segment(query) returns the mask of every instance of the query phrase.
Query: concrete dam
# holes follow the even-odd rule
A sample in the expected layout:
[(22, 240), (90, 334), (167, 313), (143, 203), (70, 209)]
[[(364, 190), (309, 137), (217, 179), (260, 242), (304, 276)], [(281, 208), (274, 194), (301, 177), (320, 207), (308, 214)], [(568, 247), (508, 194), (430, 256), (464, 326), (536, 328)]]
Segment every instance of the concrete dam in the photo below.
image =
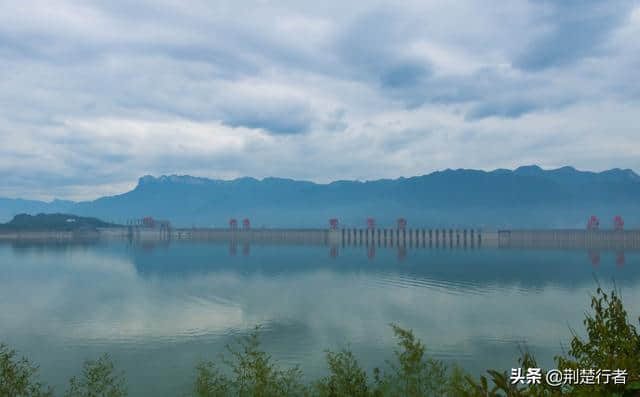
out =
[(340, 228), (318, 229), (249, 229), (203, 228), (154, 229), (139, 227), (100, 230), (100, 235), (104, 237), (119, 237), (137, 240), (184, 240), (246, 242), (269, 244), (301, 244), (339, 246), (362, 246), (424, 248), (482, 248), (567, 249), (640, 250), (640, 230), (580, 230), (576, 229), (502, 230), (488, 230), (472, 228)]
[(328, 247), (330, 257), (337, 257), (341, 249), (352, 247), (362, 247), (370, 259), (375, 257), (377, 248), (396, 250), (401, 261), (409, 251), (423, 249), (456, 250), (494, 249), (557, 250), (578, 250), (587, 252), (594, 266), (599, 265), (601, 252), (615, 252), (617, 266), (625, 266), (625, 252), (640, 251), (640, 230), (580, 230), (576, 229), (504, 230), (489, 230), (473, 228), (332, 228), (322, 229), (216, 228), (193, 228), (147, 227), (135, 225), (126, 227), (106, 228), (89, 231), (28, 231), (0, 232), (0, 240), (30, 243), (53, 241), (64, 242), (97, 242), (101, 240), (119, 240), (150, 247), (169, 244), (173, 241), (192, 241), (229, 244), (229, 254), (233, 256), (240, 252), (244, 255), (249, 255), (251, 245), (311, 245)]

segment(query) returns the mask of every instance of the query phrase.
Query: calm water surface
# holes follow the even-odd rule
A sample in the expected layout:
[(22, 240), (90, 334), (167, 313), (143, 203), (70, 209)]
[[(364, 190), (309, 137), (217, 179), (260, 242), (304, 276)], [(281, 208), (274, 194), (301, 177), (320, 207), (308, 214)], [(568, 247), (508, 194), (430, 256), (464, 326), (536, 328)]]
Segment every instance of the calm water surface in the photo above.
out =
[(69, 377), (80, 372), (82, 361), (108, 351), (126, 373), (131, 396), (177, 396), (189, 389), (195, 364), (201, 359), (216, 358), (226, 345), (261, 323), (264, 348), (285, 366), (299, 364), (309, 379), (325, 374), (324, 351), (350, 346), (366, 368), (383, 365), (393, 352), (394, 341), (389, 322), (413, 329), (427, 345), (431, 356), (450, 362), (456, 362), (475, 374), (489, 367), (510, 369), (516, 362), (520, 346), (526, 345), (546, 367), (570, 339), (569, 326), (581, 331), (583, 316), (595, 287), (594, 275), (606, 286), (615, 280), (634, 319), (640, 314), (640, 253), (625, 252), (623, 265), (616, 252), (600, 252), (600, 262), (595, 266), (589, 253), (582, 251), (533, 251), (487, 249), (463, 250), (429, 249), (408, 250), (404, 259), (393, 249), (340, 248), (335, 258), (327, 246), (251, 246), (190, 242), (153, 245), (133, 245), (122, 241), (95, 244), (69, 243), (0, 243), (0, 339), (40, 364), (41, 377), (62, 392)]

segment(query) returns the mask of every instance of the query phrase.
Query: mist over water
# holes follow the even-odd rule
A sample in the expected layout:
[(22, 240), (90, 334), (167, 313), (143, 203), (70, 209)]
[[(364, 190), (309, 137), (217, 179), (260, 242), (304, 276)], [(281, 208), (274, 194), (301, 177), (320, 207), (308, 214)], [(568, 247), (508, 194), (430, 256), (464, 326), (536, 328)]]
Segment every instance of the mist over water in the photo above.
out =
[(41, 376), (62, 392), (69, 377), (79, 372), (83, 360), (109, 351), (126, 375), (132, 396), (176, 396), (189, 389), (197, 361), (206, 358), (215, 359), (227, 344), (261, 324), (263, 347), (285, 366), (300, 365), (308, 379), (325, 374), (324, 350), (350, 346), (366, 369), (381, 365), (391, 356), (395, 342), (388, 324), (392, 322), (411, 329), (425, 342), (432, 357), (459, 364), (475, 374), (490, 368), (508, 369), (516, 364), (520, 346), (526, 345), (544, 366), (550, 366), (554, 357), (570, 339), (569, 326), (581, 332), (584, 315), (597, 280), (608, 287), (615, 279), (633, 320), (640, 314), (640, 251), (627, 251), (621, 264), (619, 252), (471, 249), (408, 249), (403, 257), (395, 248), (339, 247), (269, 245), (184, 242), (133, 244), (125, 242), (78, 243), (0, 243), (0, 339), (40, 364)]

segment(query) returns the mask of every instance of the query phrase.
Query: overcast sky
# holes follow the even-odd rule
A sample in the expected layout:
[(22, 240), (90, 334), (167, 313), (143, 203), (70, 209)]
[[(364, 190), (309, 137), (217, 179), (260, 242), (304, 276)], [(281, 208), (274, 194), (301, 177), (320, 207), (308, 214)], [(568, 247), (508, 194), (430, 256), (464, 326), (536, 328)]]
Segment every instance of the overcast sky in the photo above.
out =
[(572, 165), (580, 169), (640, 168), (640, 1), (423, 1), (408, 2), (346, 1), (211, 1), (159, 0), (59, 1), (0, 1), (0, 197), (88, 199), (129, 190), (141, 175), (184, 174), (218, 178), (279, 176), (323, 182), (338, 179), (368, 179), (419, 175), (446, 168), (510, 168), (535, 163), (547, 168)]

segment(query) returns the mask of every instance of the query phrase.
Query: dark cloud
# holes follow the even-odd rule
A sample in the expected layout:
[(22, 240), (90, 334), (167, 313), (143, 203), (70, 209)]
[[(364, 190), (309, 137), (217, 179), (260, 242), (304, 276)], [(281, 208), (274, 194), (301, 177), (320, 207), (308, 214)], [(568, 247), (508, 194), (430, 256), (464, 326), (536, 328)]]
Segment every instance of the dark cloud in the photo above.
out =
[(493, 91), (489, 90), (485, 92), (481, 100), (474, 101), (465, 115), (465, 119), (471, 121), (491, 117), (514, 119), (530, 113), (551, 110), (558, 111), (567, 107), (576, 102), (576, 98), (561, 92), (557, 92), (541, 89), (535, 86), (535, 79), (527, 82), (519, 82), (505, 89)]
[(348, 127), (348, 123), (345, 120), (346, 113), (345, 109), (338, 109), (328, 115), (328, 119), (325, 123), (325, 128), (329, 131), (344, 131)]
[(475, 120), (493, 116), (512, 118), (516, 118), (537, 109), (539, 109), (542, 105), (530, 102), (512, 100), (514, 101), (498, 102), (486, 102), (473, 106), (470, 111), (467, 112), (465, 116), (467, 120)]
[(390, 97), (399, 99), (404, 103), (407, 108), (416, 108), (428, 101), (438, 102), (429, 96), (433, 93), (429, 91), (429, 78), (430, 72), (426, 65), (411, 63), (405, 63), (400, 65), (394, 66), (388, 70), (383, 72), (380, 78), (380, 82), (383, 92)]
[(243, 105), (239, 105), (228, 108), (223, 111), (222, 122), (227, 125), (234, 127), (259, 128), (274, 134), (296, 134), (308, 132), (311, 127), (313, 118), (311, 110), (306, 105), (294, 103), (274, 105), (267, 100), (263, 103), (257, 102), (250, 107)]
[(421, 85), (428, 76), (429, 72), (425, 65), (408, 63), (396, 66), (383, 73), (381, 77), (381, 83), (384, 88), (394, 89), (407, 88), (413, 87), (420, 84)]
[(398, 47), (398, 34), (395, 30), (396, 23), (390, 10), (377, 10), (358, 17), (344, 28), (339, 34), (335, 44), (334, 50), (353, 78), (377, 80), (396, 60)]
[(594, 0), (581, 1), (575, 0), (566, 1), (544, 1), (533, 4), (550, 9), (535, 21), (546, 28), (544, 33), (524, 46), (524, 50), (514, 59), (514, 65), (525, 70), (535, 71), (551, 67), (569, 65), (583, 58), (597, 54), (602, 51), (602, 47), (611, 32), (629, 15), (633, 2), (622, 0), (616, 0), (609, 2)]
[(428, 61), (407, 55), (403, 53), (409, 41), (422, 34), (421, 31), (411, 31), (416, 20), (397, 8), (384, 8), (367, 13), (353, 21), (348, 27), (341, 32), (336, 43), (336, 52), (346, 69), (346, 73), (353, 79), (362, 80), (373, 85), (377, 85), (383, 94), (395, 99), (399, 99), (409, 107), (415, 107), (425, 102), (424, 98), (425, 94), (420, 92), (431, 73), (431, 68)]

